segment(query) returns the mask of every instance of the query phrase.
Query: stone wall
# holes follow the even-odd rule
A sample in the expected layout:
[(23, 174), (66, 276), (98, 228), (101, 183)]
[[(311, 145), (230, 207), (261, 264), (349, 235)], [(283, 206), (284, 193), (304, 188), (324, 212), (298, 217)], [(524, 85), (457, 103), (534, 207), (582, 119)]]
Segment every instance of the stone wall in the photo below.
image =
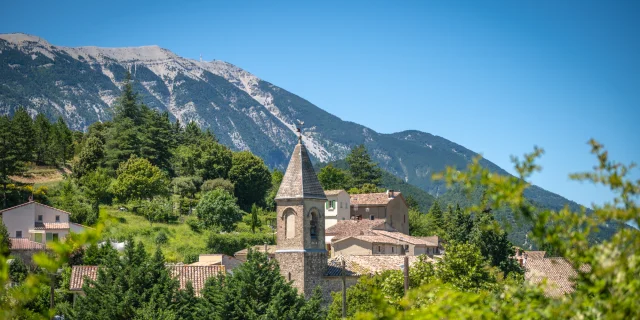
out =
[[(323, 295), (323, 301), (326, 306), (332, 302), (331, 292), (342, 292), (342, 278), (338, 276), (338, 277), (323, 277), (323, 283), (321, 287)], [(360, 277), (346, 277), (346, 287), (348, 288), (356, 284), (359, 278)]]

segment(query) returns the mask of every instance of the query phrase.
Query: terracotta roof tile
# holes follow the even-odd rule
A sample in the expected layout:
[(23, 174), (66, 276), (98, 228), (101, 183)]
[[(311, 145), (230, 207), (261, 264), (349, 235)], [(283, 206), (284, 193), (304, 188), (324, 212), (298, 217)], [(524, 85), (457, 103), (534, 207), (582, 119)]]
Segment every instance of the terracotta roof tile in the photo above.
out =
[(401, 196), (401, 192), (397, 191), (394, 191), (394, 198), (390, 198), (386, 192), (382, 193), (355, 194), (350, 195), (350, 199), (351, 205), (386, 205), (392, 200), (397, 197)]
[[(352, 261), (347, 258), (345, 262), (345, 276), (354, 277), (358, 277), (371, 272), (367, 269), (362, 267), (356, 264)], [(328, 261), (327, 270), (325, 274), (327, 276), (342, 276), (342, 265), (338, 258), (334, 258), (329, 260)]]
[(11, 246), (11, 250), (43, 250), (47, 247), (44, 244), (29, 240), (30, 239), (24, 238), (10, 238)]
[(325, 190), (325, 195), (329, 196), (333, 196), (337, 195), (342, 192), (346, 192), (346, 191), (341, 189), (339, 190)]
[(525, 269), (525, 279), (533, 283), (540, 283), (545, 279), (547, 279), (547, 287), (545, 287), (545, 294), (552, 297), (557, 297), (574, 291), (574, 283), (571, 279), (577, 275), (577, 273), (569, 262), (563, 258), (552, 258), (530, 259), (530, 258), (526, 260)]
[(220, 274), (225, 274), (225, 267), (221, 265), (205, 266), (174, 265), (172, 266), (168, 266), (171, 276), (179, 281), (181, 290), (185, 289), (188, 282), (191, 282), (196, 296), (199, 296), (201, 291), (204, 287), (207, 280)]
[[(349, 256), (347, 259), (353, 263), (363, 268), (367, 269), (371, 273), (376, 273), (388, 270), (399, 270), (404, 263), (404, 255), (365, 255), (361, 256)], [(414, 263), (418, 261), (418, 256), (409, 256), (409, 266), (413, 265)], [(433, 259), (426, 256), (427, 261), (433, 262)]]
[(374, 230), (373, 233), (407, 243), (417, 245), (422, 245), (438, 247), (438, 243), (433, 243), (419, 238), (410, 236), (399, 232), (392, 232), (381, 230)]
[(35, 230), (60, 230), (69, 229), (69, 223), (63, 222), (65, 223), (55, 223), (39, 222), (35, 222)]
[(82, 290), (85, 278), (88, 278), (94, 281), (97, 279), (98, 266), (91, 266), (77, 265), (72, 267), (72, 270), (70, 282), (70, 286), (69, 290), (74, 291)]
[(352, 236), (340, 238), (331, 242), (338, 242), (343, 241), (350, 238), (362, 240), (371, 243), (375, 243), (394, 244), (398, 241), (389, 237), (377, 235), (358, 235), (356, 236)]
[(351, 236), (362, 235), (372, 230), (377, 229), (385, 229), (385, 221), (381, 219), (377, 219), (375, 220), (346, 220), (338, 221), (336, 224), (325, 230), (325, 236), (334, 236), (335, 241), (340, 238)]
[(306, 148), (303, 143), (298, 143), (294, 150), (275, 199), (298, 199), (303, 198), (326, 199), (324, 191), (317, 177)]
[[(275, 254), (277, 245), (267, 245), (267, 252), (270, 254)], [(262, 252), (264, 253), (265, 252), (264, 247), (264, 245), (257, 245), (252, 247), (252, 249), (255, 251)], [(244, 249), (235, 253), (234, 256), (237, 255), (247, 255), (248, 253), (248, 249)]]
[(547, 251), (525, 251), (526, 256), (527, 254), (527, 259), (541, 259), (545, 258), (546, 252)]
[[(191, 282), (195, 292), (196, 296), (200, 296), (200, 291), (203, 289), (205, 284), (208, 279), (216, 276), (216, 275), (225, 273), (225, 267), (220, 265), (210, 266), (171, 265), (167, 265), (167, 269), (172, 277), (179, 281), (180, 289), (185, 289), (188, 282)], [(73, 266), (70, 283), (70, 290), (75, 291), (82, 290), (85, 278), (88, 278), (94, 281), (97, 279), (98, 270), (98, 266)]]

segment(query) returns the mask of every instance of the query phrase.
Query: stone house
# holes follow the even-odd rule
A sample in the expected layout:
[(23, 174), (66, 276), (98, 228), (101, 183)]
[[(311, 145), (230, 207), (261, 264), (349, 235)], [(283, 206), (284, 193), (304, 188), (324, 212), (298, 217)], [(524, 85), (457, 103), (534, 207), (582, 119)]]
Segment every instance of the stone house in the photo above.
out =
[(41, 204), (33, 201), (28, 202), (11, 208), (1, 210), (2, 220), (9, 233), (11, 238), (24, 239), (43, 244), (49, 241), (62, 241), (70, 232), (79, 233), (84, 231), (87, 227), (69, 221), (70, 213), (65, 211)]
[(325, 203), (325, 228), (329, 228), (336, 224), (339, 221), (350, 220), (350, 197), (348, 193), (344, 190), (326, 190), (325, 193), (327, 200)]
[(200, 254), (198, 261), (187, 265), (192, 266), (223, 266), (227, 272), (230, 272), (238, 266), (244, 262), (234, 257), (223, 254)]
[[(333, 228), (329, 229), (334, 235), (331, 241), (331, 256), (334, 257), (340, 255), (346, 256), (357, 255), (404, 255), (415, 256), (425, 254), (430, 256), (439, 254), (439, 247), (437, 242), (431, 242), (417, 237), (413, 237), (399, 232), (385, 224), (365, 223), (357, 221), (341, 222)], [(366, 226), (372, 226), (368, 230)]]
[(399, 192), (392, 190), (388, 190), (387, 192), (381, 193), (357, 194), (351, 194), (350, 199), (351, 205), (350, 216), (359, 220), (365, 219), (372, 220), (378, 219), (383, 220), (392, 227), (402, 233), (409, 234), (408, 211), (408, 206), (403, 195)]
[[(276, 246), (276, 245), (257, 245), (250, 248), (255, 251), (264, 253), (268, 253), (268, 258), (271, 259), (275, 258)], [(242, 262), (246, 262), (249, 249), (244, 249), (235, 253), (234, 256), (237, 259)]]

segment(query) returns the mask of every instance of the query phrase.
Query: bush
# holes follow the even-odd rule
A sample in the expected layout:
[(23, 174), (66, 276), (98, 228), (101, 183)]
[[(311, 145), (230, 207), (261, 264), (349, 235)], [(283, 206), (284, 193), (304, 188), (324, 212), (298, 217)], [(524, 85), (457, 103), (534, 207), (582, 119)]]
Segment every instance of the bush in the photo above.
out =
[(187, 225), (189, 226), (191, 230), (197, 233), (201, 233), (204, 228), (205, 230), (205, 226), (203, 222), (195, 218), (190, 218), (186, 220)]
[(219, 188), (228, 191), (230, 194), (234, 194), (234, 185), (231, 181), (220, 178), (216, 178), (218, 179), (208, 180), (203, 183), (201, 187), (201, 191), (204, 192), (212, 191)]
[(155, 222), (159, 222), (168, 223), (175, 222), (179, 217), (173, 214), (173, 207), (171, 202), (163, 198), (156, 198), (150, 201), (143, 201), (139, 207), (134, 211), (138, 214), (140, 214), (147, 218), (151, 223)]
[(169, 240), (167, 234), (162, 231), (158, 233), (155, 239), (155, 243), (158, 245), (166, 244), (168, 241)]
[(226, 191), (221, 189), (216, 189), (205, 194), (200, 200), (196, 208), (197, 212), (197, 217), (208, 227), (216, 226), (222, 228), (224, 231), (229, 232), (235, 229), (235, 225), (242, 220), (243, 213), (236, 203), (236, 200), (234, 196)]
[(211, 253), (221, 253), (233, 256), (236, 252), (251, 246), (267, 244), (275, 244), (272, 234), (268, 234), (260, 233), (256, 234), (248, 233), (237, 233), (233, 234), (211, 234), (207, 241), (207, 251)]

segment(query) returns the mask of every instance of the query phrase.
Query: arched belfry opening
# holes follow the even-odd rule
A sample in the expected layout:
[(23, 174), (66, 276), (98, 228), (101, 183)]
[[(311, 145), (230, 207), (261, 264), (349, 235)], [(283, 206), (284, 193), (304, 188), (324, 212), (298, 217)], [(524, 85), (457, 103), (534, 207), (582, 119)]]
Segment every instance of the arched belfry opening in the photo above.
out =
[(310, 222), (309, 231), (310, 237), (313, 241), (318, 239), (318, 223), (319, 225), (318, 218), (318, 213), (316, 209), (312, 209), (310, 213)]
[(296, 214), (294, 210), (289, 208), (289, 209), (285, 210), (283, 217), (285, 230), (284, 231), (286, 239), (291, 239), (295, 238), (296, 234)]

